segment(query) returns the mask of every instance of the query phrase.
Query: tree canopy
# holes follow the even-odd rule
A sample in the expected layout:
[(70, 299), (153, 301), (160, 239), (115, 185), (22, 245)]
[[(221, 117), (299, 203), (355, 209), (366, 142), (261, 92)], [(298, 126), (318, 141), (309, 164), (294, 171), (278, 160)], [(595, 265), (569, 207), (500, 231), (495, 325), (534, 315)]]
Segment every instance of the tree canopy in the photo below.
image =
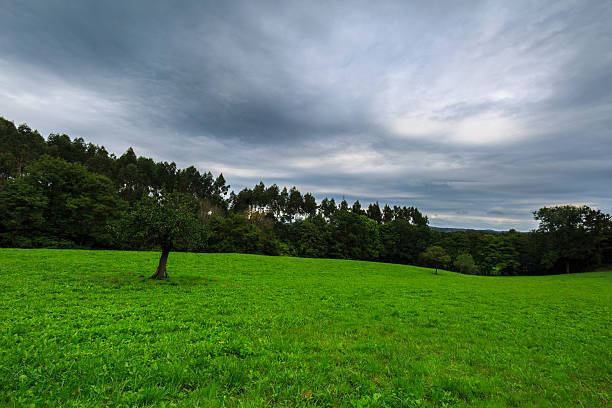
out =
[(551, 267), (558, 263), (562, 263), (565, 268), (565, 272), (569, 274), (572, 264), (579, 265), (591, 262), (598, 264), (602, 259), (602, 245), (609, 238), (611, 227), (611, 216), (586, 206), (563, 205), (554, 207), (544, 207), (534, 212), (535, 219), (541, 222), (537, 231), (545, 249), (542, 262), (544, 266)]
[(169, 252), (176, 249), (185, 250), (194, 250), (200, 241), (201, 225), (197, 215), (197, 202), (191, 196), (178, 192), (167, 193), (162, 192), (143, 196), (129, 212), (125, 214), (121, 224), (124, 239), (135, 246), (148, 248), (161, 247), (162, 255), (157, 269), (152, 277), (156, 279), (163, 279), (167, 277), (166, 264)]
[(51, 247), (153, 249), (168, 253), (172, 250), (215, 252), (235, 252), (370, 260), (434, 266), (429, 248), (440, 247), (447, 255), (439, 265), (456, 271), (486, 275), (510, 275), (543, 274), (585, 270), (612, 261), (612, 222), (609, 215), (586, 206), (569, 206), (545, 207), (533, 213), (540, 226), (532, 232), (439, 231), (429, 227), (429, 219), (415, 207), (353, 201), (351, 205), (345, 198), (322, 197), (319, 202), (313, 193), (299, 191), (297, 187), (282, 187), (261, 183), (232, 192), (223, 175), (199, 170), (195, 167), (180, 168), (175, 164), (138, 156), (132, 148), (117, 157), (101, 146), (54, 132), (45, 139), (35, 130), (0, 118), (0, 245), (6, 247)]
[(421, 261), (424, 265), (429, 266), (435, 269), (435, 273), (438, 274), (438, 269), (447, 267), (451, 263), (451, 258), (441, 246), (435, 245), (427, 248), (421, 255)]
[(110, 180), (105, 176), (90, 172), (82, 165), (44, 155), (39, 160), (26, 167), (26, 173), (23, 177), (8, 179), (0, 193), (0, 207), (4, 214), (1, 234), (4, 242), (37, 246), (37, 242), (44, 246), (106, 247), (112, 244), (113, 239), (108, 228), (108, 221), (118, 217), (123, 207)]

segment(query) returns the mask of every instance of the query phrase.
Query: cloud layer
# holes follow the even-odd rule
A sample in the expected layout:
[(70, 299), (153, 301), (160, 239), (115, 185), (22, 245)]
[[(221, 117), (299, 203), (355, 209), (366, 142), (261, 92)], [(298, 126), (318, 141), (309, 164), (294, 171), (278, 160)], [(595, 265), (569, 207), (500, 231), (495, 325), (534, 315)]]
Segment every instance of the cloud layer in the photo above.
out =
[(612, 210), (612, 27), (612, 5), (607, 1), (538, 3), (530, 2), (353, 2), (186, 2), (158, 5), (145, 1), (116, 2), (8, 1), (0, 15), (0, 116), (27, 123), (44, 133), (64, 132), (85, 138), (119, 154), (132, 145), (140, 154), (223, 173), (235, 188), (262, 181), (294, 186), (317, 195), (417, 206), (431, 216), (431, 225), (525, 230), (533, 227), (531, 211), (545, 205), (583, 202), (608, 212)]

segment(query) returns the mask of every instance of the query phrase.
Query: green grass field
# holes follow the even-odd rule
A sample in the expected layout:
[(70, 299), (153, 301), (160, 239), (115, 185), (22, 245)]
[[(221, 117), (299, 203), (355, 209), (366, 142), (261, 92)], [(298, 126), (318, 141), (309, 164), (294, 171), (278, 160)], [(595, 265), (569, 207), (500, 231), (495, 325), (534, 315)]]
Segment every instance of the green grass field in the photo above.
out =
[(492, 278), (461, 275), (443, 271), (437, 276), (424, 268), (376, 263), (227, 254), (195, 254), (171, 253), (168, 264), (169, 281), (161, 282), (146, 279), (156, 268), (159, 253), (137, 252), (2, 249), (0, 253), (0, 405), (20, 407), (171, 406), (293, 406), (404, 407), (484, 406), (603, 407), (612, 404), (612, 271), (561, 276)]

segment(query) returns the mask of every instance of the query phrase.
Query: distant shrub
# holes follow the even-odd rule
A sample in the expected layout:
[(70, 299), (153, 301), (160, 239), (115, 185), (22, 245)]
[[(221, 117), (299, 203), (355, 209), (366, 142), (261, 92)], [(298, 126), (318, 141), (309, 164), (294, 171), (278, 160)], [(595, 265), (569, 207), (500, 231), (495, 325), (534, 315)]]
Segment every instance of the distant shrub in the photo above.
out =
[(262, 245), (263, 253), (266, 255), (278, 256), (281, 255), (281, 248), (280, 244), (281, 244), (279, 240), (265, 240)]
[(474, 261), (473, 257), (470, 254), (464, 253), (459, 254), (454, 262), (454, 267), (460, 272), (466, 274), (478, 274), (478, 268)]
[(231, 214), (226, 217), (216, 217), (212, 218), (205, 228), (205, 244), (206, 252), (231, 253), (261, 253), (261, 238), (255, 226), (249, 223), (247, 219), (240, 215), (233, 215)]

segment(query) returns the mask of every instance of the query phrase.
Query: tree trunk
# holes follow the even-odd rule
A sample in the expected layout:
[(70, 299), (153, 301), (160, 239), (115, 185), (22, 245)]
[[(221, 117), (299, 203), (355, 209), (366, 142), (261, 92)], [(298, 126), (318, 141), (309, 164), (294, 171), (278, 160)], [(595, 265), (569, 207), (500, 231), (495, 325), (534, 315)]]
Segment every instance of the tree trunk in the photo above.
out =
[(569, 260), (566, 260), (565, 267), (565, 273), (568, 274), (570, 273), (570, 265)]
[(170, 251), (166, 249), (165, 248), (162, 252), (158, 266), (155, 272), (151, 277), (152, 279), (156, 279), (161, 280), (167, 278), (167, 273), (166, 269), (167, 259)]

